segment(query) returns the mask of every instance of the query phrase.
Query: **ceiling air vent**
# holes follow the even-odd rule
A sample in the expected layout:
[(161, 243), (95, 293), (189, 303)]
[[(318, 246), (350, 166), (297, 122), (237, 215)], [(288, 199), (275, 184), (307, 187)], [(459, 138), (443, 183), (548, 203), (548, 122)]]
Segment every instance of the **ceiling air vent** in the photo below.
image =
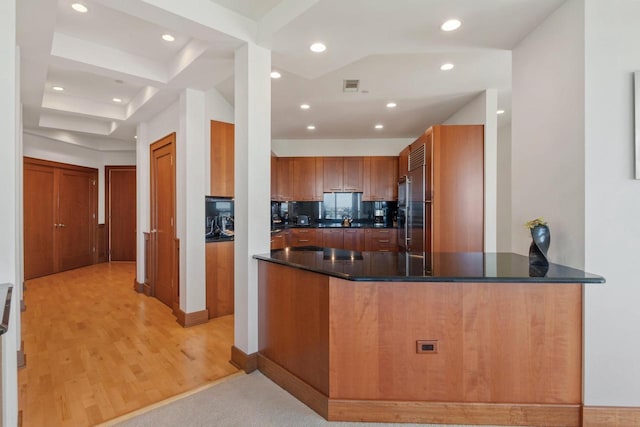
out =
[(358, 92), (359, 86), (359, 80), (343, 80), (343, 92)]

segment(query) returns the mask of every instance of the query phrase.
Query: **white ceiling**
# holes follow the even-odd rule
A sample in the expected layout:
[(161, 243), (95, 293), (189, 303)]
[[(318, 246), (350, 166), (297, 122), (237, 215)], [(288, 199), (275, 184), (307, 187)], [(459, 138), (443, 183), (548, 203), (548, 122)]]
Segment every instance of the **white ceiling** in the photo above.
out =
[[(499, 91), (499, 107), (508, 110), (498, 121), (509, 121), (511, 74), (511, 49), (565, 0), (208, 0), (182, 0), (173, 4), (158, 0), (81, 0), (90, 10), (84, 15), (71, 10), (71, 0), (19, 0), (18, 5), (18, 42), (21, 48), (21, 81), (25, 128), (41, 134), (59, 135), (63, 130), (75, 140), (95, 138), (132, 142), (137, 124), (156, 115), (177, 99), (181, 89), (217, 90), (233, 104), (233, 53), (246, 37), (258, 37), (258, 42), (272, 49), (272, 66), (283, 74), (281, 79), (272, 81), (272, 137), (276, 139), (387, 138), (414, 137), (433, 124), (440, 123), (488, 87)], [(464, 23), (459, 30), (448, 34), (440, 30), (441, 23), (454, 16)], [(343, 93), (343, 79), (360, 79), (360, 92)], [(319, 55), (309, 51), (310, 43), (322, 40), (329, 49)], [(444, 72), (438, 67), (446, 61), (456, 64), (452, 71)], [(169, 44), (160, 38), (163, 33), (171, 33), (177, 40)], [(389, 100), (399, 104), (394, 110), (384, 107)], [(298, 106), (306, 102), (312, 107), (304, 112)], [(52, 91), (52, 85), (65, 87), (63, 92)], [(386, 126), (381, 131), (373, 128), (378, 122)], [(310, 124), (317, 126), (313, 132), (305, 128)], [(112, 101), (115, 96), (124, 102), (118, 104)]]

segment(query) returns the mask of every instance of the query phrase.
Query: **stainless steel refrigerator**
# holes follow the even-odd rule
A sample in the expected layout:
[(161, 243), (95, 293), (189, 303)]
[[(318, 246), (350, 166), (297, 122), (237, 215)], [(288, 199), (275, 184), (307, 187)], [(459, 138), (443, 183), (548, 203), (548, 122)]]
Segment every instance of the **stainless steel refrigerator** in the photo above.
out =
[(425, 172), (424, 151), (415, 155), (413, 159), (410, 159), (410, 169), (407, 176), (403, 178), (399, 182), (398, 197), (398, 243), (401, 250), (418, 254), (424, 253), (427, 249), (425, 243), (426, 209), (425, 184)]

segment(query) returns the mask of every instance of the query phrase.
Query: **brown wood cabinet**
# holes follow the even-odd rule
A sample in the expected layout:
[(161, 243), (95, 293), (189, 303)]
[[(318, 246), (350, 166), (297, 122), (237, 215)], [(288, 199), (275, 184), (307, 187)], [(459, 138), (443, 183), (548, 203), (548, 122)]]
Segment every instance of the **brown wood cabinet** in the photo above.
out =
[(324, 192), (363, 192), (363, 181), (364, 161), (364, 157), (323, 157), (324, 164), (323, 169), (323, 188)]
[(210, 126), (211, 130), (210, 141), (211, 145), (210, 162), (210, 195), (225, 197), (234, 197), (234, 124), (216, 121), (211, 121)]
[(25, 279), (28, 279), (88, 265), (97, 262), (96, 240), (97, 220), (97, 169), (90, 168), (29, 158), (24, 158), (24, 245)]
[(319, 157), (294, 157), (293, 162), (292, 184), (293, 190), (293, 200), (300, 201), (323, 201), (323, 186), (322, 182), (323, 176), (323, 158)]
[(392, 156), (381, 156), (377, 157), (364, 157), (364, 182), (363, 201), (392, 201), (397, 200), (398, 178), (398, 157)]
[(209, 319), (234, 313), (234, 241), (226, 242), (211, 242), (206, 244), (206, 303)]
[(280, 157), (276, 159), (276, 169), (277, 173), (276, 180), (276, 193), (274, 196), (273, 200), (280, 201), (288, 201), (295, 200), (293, 197), (293, 187), (292, 183), (293, 175), (293, 158), (289, 157)]
[(284, 231), (281, 231), (281, 232), (274, 234), (271, 235), (270, 249), (272, 250), (279, 249), (284, 249), (287, 245), (286, 239), (286, 235)]
[(397, 239), (397, 230), (392, 228), (384, 228), (378, 229), (372, 228), (364, 229), (365, 233), (365, 250), (367, 251), (394, 252), (398, 250)]
[(327, 229), (322, 229), (322, 246), (328, 248), (344, 249), (344, 233), (343, 229), (339, 228), (331, 228)]
[(345, 228), (343, 232), (343, 248), (347, 250), (361, 251), (365, 251), (365, 229), (351, 228)]
[(425, 149), (425, 198), (428, 202), (425, 206), (426, 221), (425, 232), (425, 250), (429, 252), (481, 252), (484, 248), (484, 127), (480, 125), (437, 125), (429, 129), (408, 147), (411, 151)]
[(398, 177), (399, 179), (408, 175), (409, 165), (409, 155), (411, 147), (409, 145), (399, 153), (398, 170)]
[(287, 242), (287, 246), (295, 247), (306, 246), (322, 246), (323, 242), (321, 230), (314, 228), (296, 228), (289, 230), (290, 234), (289, 242)]

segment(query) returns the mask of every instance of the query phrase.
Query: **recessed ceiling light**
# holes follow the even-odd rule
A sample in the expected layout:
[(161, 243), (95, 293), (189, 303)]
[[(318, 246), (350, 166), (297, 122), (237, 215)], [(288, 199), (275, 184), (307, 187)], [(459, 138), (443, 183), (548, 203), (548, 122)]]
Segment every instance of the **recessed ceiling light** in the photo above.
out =
[(118, 98), (112, 98), (113, 101), (117, 103), (121, 103), (122, 101), (122, 99)]
[(499, 114), (504, 114), (505, 112), (505, 110), (499, 109), (501, 110), (497, 110), (496, 113), (496, 114), (501, 115)]
[(445, 63), (439, 68), (444, 71), (448, 71), (454, 68), (454, 64), (450, 63)]
[(301, 109), (306, 110), (310, 109), (310, 105), (308, 104), (301, 104), (300, 107)]
[(162, 34), (162, 39), (168, 42), (173, 42), (175, 39), (175, 37), (170, 34), (164, 34), (163, 36)]
[(281, 73), (277, 71), (273, 71), (270, 73), (270, 77), (274, 79), (278, 79), (281, 78)]
[(317, 128), (313, 125), (308, 125), (307, 128), (309, 130), (314, 130)]
[(64, 88), (60, 86), (54, 86), (51, 88), (55, 91), (64, 91)]
[(375, 127), (375, 129), (383, 129), (384, 127), (384, 125), (380, 124), (376, 124)]
[(456, 30), (457, 29), (461, 26), (461, 22), (457, 19), (450, 19), (443, 23), (441, 27), (442, 30), (447, 32)]
[(74, 10), (80, 13), (84, 13), (88, 12), (88, 8), (84, 5), (80, 3), (73, 3), (71, 6)]
[(310, 46), (310, 50), (317, 53), (323, 52), (326, 50), (326, 46), (323, 43), (317, 42), (315, 43), (314, 43)]
[(394, 108), (398, 105), (394, 102), (390, 102), (386, 104), (386, 107), (389, 108)]

